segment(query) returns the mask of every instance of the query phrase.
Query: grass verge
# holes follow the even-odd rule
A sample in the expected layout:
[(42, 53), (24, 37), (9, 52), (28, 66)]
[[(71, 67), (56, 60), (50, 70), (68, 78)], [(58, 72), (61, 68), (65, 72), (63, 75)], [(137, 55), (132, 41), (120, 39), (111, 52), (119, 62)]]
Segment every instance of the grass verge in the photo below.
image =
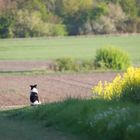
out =
[(24, 120), (29, 121), (33, 120), (42, 123), (44, 127), (49, 128), (54, 128), (62, 131), (67, 133), (67, 132), (75, 135), (80, 136), (82, 135), (86, 137), (85, 139), (103, 140), (133, 140), (138, 140), (140, 136), (140, 105), (138, 104), (133, 104), (129, 102), (113, 101), (100, 100), (98, 99), (90, 100), (68, 99), (68, 100), (61, 102), (42, 105), (34, 107), (29, 107), (21, 109), (8, 111), (9, 112), (3, 112), (6, 113), (6, 118), (11, 118), (15, 120)]

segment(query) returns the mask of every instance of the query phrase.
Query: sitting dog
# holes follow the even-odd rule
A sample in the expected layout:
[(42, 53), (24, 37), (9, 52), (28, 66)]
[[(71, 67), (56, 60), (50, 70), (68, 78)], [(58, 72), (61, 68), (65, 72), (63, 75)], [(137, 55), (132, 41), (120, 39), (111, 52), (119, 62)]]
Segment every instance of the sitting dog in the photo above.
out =
[(36, 83), (35, 85), (30, 85), (31, 90), (30, 91), (30, 99), (31, 105), (38, 105), (42, 103), (39, 101), (39, 99), (37, 87)]

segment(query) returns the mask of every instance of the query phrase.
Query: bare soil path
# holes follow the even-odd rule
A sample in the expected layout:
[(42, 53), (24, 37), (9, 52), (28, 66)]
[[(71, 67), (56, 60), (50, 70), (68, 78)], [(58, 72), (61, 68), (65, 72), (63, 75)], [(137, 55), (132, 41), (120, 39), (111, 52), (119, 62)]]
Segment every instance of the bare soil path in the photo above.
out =
[(1, 72), (8, 71), (24, 71), (29, 70), (27, 71), (32, 70), (44, 70), (48, 68), (52, 62), (50, 61), (19, 61), (15, 60), (11, 61), (10, 60), (8, 61), (9, 60), (2, 61), (4, 60), (0, 61), (0, 70)]

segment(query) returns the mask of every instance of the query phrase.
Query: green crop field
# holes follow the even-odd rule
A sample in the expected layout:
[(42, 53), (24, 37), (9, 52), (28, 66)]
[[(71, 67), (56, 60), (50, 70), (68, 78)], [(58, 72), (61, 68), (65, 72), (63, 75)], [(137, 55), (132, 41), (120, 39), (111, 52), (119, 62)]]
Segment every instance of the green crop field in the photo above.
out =
[(95, 54), (97, 48), (101, 47), (110, 46), (114, 46), (122, 48), (124, 50), (129, 53), (134, 65), (140, 65), (140, 35), (117, 36), (116, 36), (111, 35), (109, 36), (91, 36), (83, 37), (85, 36), (77, 37), (71, 37), (51, 38), (35, 38), (15, 39), (0, 39), (0, 60), (48, 60), (63, 57), (68, 57), (66, 56), (82, 59), (89, 59), (94, 58)]

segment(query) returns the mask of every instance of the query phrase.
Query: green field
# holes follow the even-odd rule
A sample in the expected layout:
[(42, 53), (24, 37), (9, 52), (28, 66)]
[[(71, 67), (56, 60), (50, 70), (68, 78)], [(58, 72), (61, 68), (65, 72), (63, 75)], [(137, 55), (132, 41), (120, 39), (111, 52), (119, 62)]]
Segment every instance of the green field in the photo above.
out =
[(77, 37), (72, 37), (52, 38), (35, 38), (15, 39), (0, 39), (0, 60), (48, 60), (68, 56), (77, 58), (82, 59), (87, 59), (94, 58), (96, 49), (100, 47), (109, 46), (114, 46), (122, 48), (124, 50), (129, 53), (133, 61), (133, 64), (138, 65), (140, 65), (140, 35), (130, 35), (128, 36), (97, 36)]

